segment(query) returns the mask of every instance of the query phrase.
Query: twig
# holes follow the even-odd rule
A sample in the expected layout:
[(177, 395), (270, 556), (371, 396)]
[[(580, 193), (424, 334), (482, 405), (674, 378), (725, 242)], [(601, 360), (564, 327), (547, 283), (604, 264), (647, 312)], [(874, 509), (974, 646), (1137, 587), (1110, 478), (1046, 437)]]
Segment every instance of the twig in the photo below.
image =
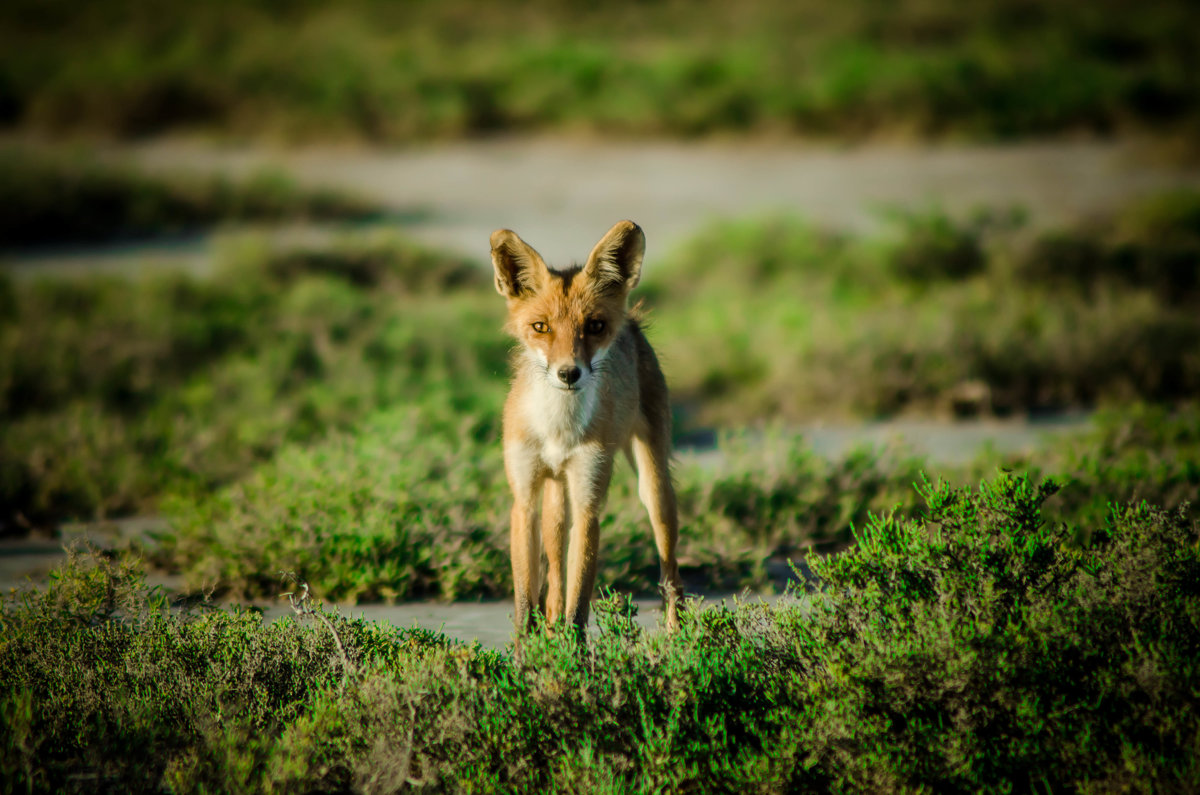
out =
[[(334, 640), (339, 655), (343, 664), (343, 676), (339, 686), (339, 693), (343, 692), (347, 680), (354, 667), (350, 662), (339, 635), (331, 623), (322, 611), (313, 608), (309, 585), (302, 581), (298, 583), (300, 589), (299, 593), (293, 592), (287, 592), (280, 595), (287, 597), (294, 612), (301, 616), (315, 616), (323, 623), (330, 632)], [(294, 575), (283, 572), (284, 576), (296, 581)]]

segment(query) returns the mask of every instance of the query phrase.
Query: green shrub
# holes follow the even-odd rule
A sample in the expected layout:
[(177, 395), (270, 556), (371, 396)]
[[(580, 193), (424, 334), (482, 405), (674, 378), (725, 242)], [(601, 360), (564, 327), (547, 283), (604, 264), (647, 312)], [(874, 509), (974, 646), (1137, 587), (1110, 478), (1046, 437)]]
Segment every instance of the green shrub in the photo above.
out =
[(155, 590), (147, 588), (136, 566), (94, 558), (90, 566), (67, 564), (44, 593), (1, 597), (0, 702), (12, 731), (5, 733), (0, 759), (8, 781), (17, 789), (54, 790), (82, 786), (86, 789), (156, 790), (177, 788), (250, 786), (262, 778), (268, 751), (279, 743), (279, 734), (311, 711), (313, 704), (336, 689), (359, 664), (396, 661), (396, 653), (408, 644), (434, 651), (445, 644), (420, 631), (405, 631), (328, 616), (337, 638), (323, 626), (301, 626), (291, 620), (264, 626), (258, 613), (241, 609), (180, 612)]
[[(164, 506), (174, 525), (153, 555), (161, 566), (183, 572), (191, 589), (258, 598), (274, 593), (277, 571), (296, 571), (323, 595), (341, 600), (507, 597), (511, 593), (507, 537), (510, 496), (503, 474), (496, 410), (463, 416), (432, 394), (425, 403), (381, 411), (350, 432), (338, 432), (316, 444), (290, 444), (246, 478), (214, 494), (171, 501)], [(705, 591), (767, 586), (769, 563), (817, 549), (839, 549), (853, 542), (852, 528), (864, 526), (871, 512), (912, 516), (920, 497), (913, 488), (926, 464), (894, 450), (861, 449), (831, 463), (811, 451), (802, 434), (777, 431), (767, 434), (721, 434), (713, 461), (676, 468), (681, 524), (679, 560), (688, 587)], [(1035, 457), (986, 455), (966, 469), (943, 467), (938, 473), (954, 483), (976, 482), (1000, 469), (1059, 478), (1064, 485), (1045, 508), (1052, 518), (1088, 532), (1110, 518), (1112, 505), (1148, 502), (1170, 510), (1183, 509), (1200, 487), (1199, 410), (1144, 407), (1127, 413), (1101, 414), (1093, 431), (1058, 440)], [(631, 470), (619, 462), (602, 523), (599, 583), (621, 589), (654, 593), (659, 579), (658, 560)]]
[(1200, 191), (1193, 189), (1179, 189), (1150, 196), (1133, 203), (1119, 214), (1118, 222), (1113, 232), (1118, 239), (1148, 243), (1159, 242), (1200, 242)]
[(1200, 272), (1184, 199), (1171, 199), (1172, 210), (1155, 210), (1157, 238), (1093, 236), (1087, 226), (1025, 246), (1019, 234), (1020, 213), (980, 213), (959, 223), (938, 212), (899, 217), (899, 235), (856, 239), (819, 232), (801, 220), (781, 218), (715, 224), (649, 274), (646, 288), (656, 302), (657, 341), (676, 396), (701, 423), (733, 424), (767, 416), (805, 422), (815, 416), (888, 416), (906, 412), (1007, 414), (1144, 400), (1169, 402), (1190, 397), (1200, 388), (1200, 322), (1194, 282)]
[(1103, 525), (1116, 505), (1147, 503), (1174, 510), (1186, 506), (1200, 494), (1200, 409), (1193, 403), (1173, 409), (1160, 406), (1140, 405), (1099, 412), (1088, 432), (1061, 440), (1036, 456), (985, 456), (971, 468), (971, 476), (978, 478), (994, 472), (998, 468), (1027, 472), (1034, 476), (1052, 475), (1062, 480), (1063, 488), (1050, 502), (1047, 510), (1056, 518), (1086, 529)]
[(1200, 735), (1193, 689), (1200, 632), (1198, 528), (1186, 515), (1143, 506), (1117, 509), (1083, 547), (1075, 545), (1078, 528), (1044, 520), (1040, 505), (1058, 486), (1004, 475), (972, 494), (940, 485), (924, 489), (928, 514), (919, 522), (878, 516), (858, 533), (858, 544), (846, 553), (809, 562), (823, 589), (804, 630), (807, 648), (821, 652), (806, 687), (821, 751), (808, 759), (854, 789), (930, 787), (957, 790), (991, 787), (1106, 790), (1132, 786), (1186, 790), (1200, 773), (1186, 748)]
[(595, 604), (600, 632), (582, 649), (567, 634), (531, 636), (514, 656), (458, 645), (419, 630), (402, 631), (323, 613), (307, 627), (288, 620), (265, 626), (254, 612), (170, 609), (140, 582), (136, 570), (107, 563), (62, 569), (47, 590), (0, 601), (0, 706), (9, 729), (0, 739), (0, 765), (14, 786), (56, 790), (82, 780), (120, 789), (307, 791), (392, 791), (402, 784), (424, 790), (651, 791), (1076, 790), (1097, 792), (1141, 787), (1185, 793), (1200, 784), (1194, 748), (1200, 733), (1196, 682), (1200, 638), (1200, 527), (1183, 514), (1145, 506), (1120, 508), (1089, 532), (1045, 519), (1041, 506), (1057, 486), (1006, 474), (974, 491), (926, 484), (922, 517), (876, 516), (858, 530), (854, 549), (808, 559), (820, 587), (797, 601), (707, 609), (692, 602), (676, 635), (640, 632), (627, 598), (604, 594)]
[[(286, 446), (274, 461), (210, 499), (166, 506), (177, 517), (175, 532), (164, 540), (163, 562), (186, 566), (192, 583), (241, 596), (261, 596), (276, 591), (279, 570), (297, 571), (320, 594), (339, 599), (409, 599), (435, 596), (450, 599), (499, 594), (508, 584), (507, 495), (494, 421), (455, 417), (451, 412), (404, 407), (372, 418), (354, 435), (336, 434), (315, 447)], [(437, 405), (438, 396), (426, 395), (427, 404)]]
[(885, 255), (887, 263), (893, 273), (901, 279), (919, 283), (950, 279), (961, 279), (976, 275), (986, 270), (988, 262), (983, 239), (990, 219), (981, 214), (967, 223), (958, 223), (941, 212), (931, 211), (924, 213), (892, 212), (891, 218), (901, 231), (900, 238)]
[(1126, 291), (1147, 290), (1166, 306), (1194, 308), (1200, 300), (1200, 192), (1182, 190), (1160, 194), (1132, 204), (1102, 226), (1049, 234), (1042, 237), (1017, 262), (1016, 273), (1024, 280), (1048, 285), (1062, 291), (1080, 291), (1091, 296), (1115, 287)]
[(0, 521), (41, 525), (66, 517), (84, 518), (152, 510), (159, 495), (174, 490), (208, 492), (270, 457), (282, 443), (317, 438), (329, 428), (349, 427), (379, 406), (415, 400), (434, 390), (452, 406), (467, 411), (493, 406), (509, 343), (499, 331), (501, 306), (484, 292), (485, 274), (461, 259), (434, 254), (401, 239), (371, 238), (335, 243), (331, 251), (276, 248), (249, 241), (226, 252), (217, 274), (207, 281), (174, 274), (132, 281), (110, 278), (10, 282), (18, 312), (0, 321), (0, 407), (7, 429), (0, 437)]
[[(337, 433), (315, 445), (290, 444), (250, 476), (212, 496), (178, 500), (165, 505), (174, 529), (163, 537), (154, 558), (163, 566), (184, 571), (191, 588), (247, 598), (272, 594), (279, 570), (296, 571), (319, 593), (340, 600), (506, 597), (511, 591), (507, 530), (511, 496), (504, 476), (499, 435), (497, 407), (485, 416), (457, 414), (435, 394), (427, 394), (421, 406), (395, 407), (372, 416), (352, 433)], [(867, 512), (911, 505), (918, 461), (864, 449), (833, 465), (813, 454), (800, 436), (779, 435), (761, 441), (725, 436), (719, 446), (722, 462), (714, 468), (686, 467), (678, 472), (681, 521), (680, 563), (686, 580), (701, 588), (762, 587), (767, 581), (765, 562), (815, 544), (837, 545), (849, 542), (851, 525), (866, 520)], [(659, 581), (659, 563), (633, 473), (620, 463), (602, 525), (599, 582), (616, 587), (654, 593)]]

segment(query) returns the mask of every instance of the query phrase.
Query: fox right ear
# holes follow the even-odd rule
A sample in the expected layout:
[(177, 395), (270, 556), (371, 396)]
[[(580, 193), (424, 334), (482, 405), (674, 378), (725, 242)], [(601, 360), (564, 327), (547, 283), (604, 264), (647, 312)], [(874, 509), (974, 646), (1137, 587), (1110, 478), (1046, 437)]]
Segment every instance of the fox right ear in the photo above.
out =
[(498, 292), (508, 298), (514, 298), (533, 292), (540, 284), (543, 275), (548, 269), (538, 252), (528, 245), (513, 230), (501, 229), (493, 232), (490, 239), (491, 245), (491, 254), (495, 276), (495, 285)]
[(645, 237), (641, 228), (632, 221), (626, 220), (614, 225), (594, 247), (584, 268), (584, 273), (604, 288), (620, 289), (627, 292), (635, 287), (639, 282), (645, 247)]

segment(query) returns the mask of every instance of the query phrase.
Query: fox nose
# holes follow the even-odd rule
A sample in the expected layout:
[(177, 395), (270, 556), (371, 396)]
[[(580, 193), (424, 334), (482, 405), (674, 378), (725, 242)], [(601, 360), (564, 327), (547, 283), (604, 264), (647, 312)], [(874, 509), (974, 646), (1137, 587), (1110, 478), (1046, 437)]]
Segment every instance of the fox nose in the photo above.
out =
[(581, 369), (577, 366), (564, 366), (558, 370), (558, 378), (564, 383), (569, 386), (575, 384), (579, 379), (581, 375)]

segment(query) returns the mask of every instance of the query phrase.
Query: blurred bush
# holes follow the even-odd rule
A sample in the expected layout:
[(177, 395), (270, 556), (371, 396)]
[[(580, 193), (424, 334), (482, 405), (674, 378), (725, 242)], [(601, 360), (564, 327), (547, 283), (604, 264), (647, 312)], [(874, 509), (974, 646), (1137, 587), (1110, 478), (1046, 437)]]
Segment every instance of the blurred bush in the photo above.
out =
[(1005, 414), (1144, 399), (1159, 401), (1185, 400), (1200, 391), (1200, 295), (1196, 291), (1200, 260), (1194, 231), (1195, 193), (1176, 193), (1150, 199), (1105, 220), (1029, 240), (1017, 212), (984, 212), (960, 221), (938, 212), (886, 215), (891, 227), (877, 238), (846, 238), (789, 218), (716, 223), (648, 275), (645, 289), (655, 302), (656, 337), (676, 395), (701, 423), (735, 422), (765, 416), (802, 420), (832, 414), (885, 416), (914, 411), (950, 414)]
[[(450, 405), (466, 411), (497, 404), (508, 343), (498, 331), (501, 310), (482, 271), (460, 259), (431, 253), (402, 239), (384, 237), (333, 244), (344, 256), (273, 246), (251, 240), (232, 246), (212, 280), (165, 274), (135, 281), (101, 278), (0, 282), (15, 300), (16, 311), (0, 319), (0, 409), (7, 427), (0, 439), (0, 519), (11, 528), (42, 525), (64, 517), (83, 518), (152, 510), (158, 496), (170, 489), (210, 491), (270, 457), (283, 442), (316, 439), (329, 428), (347, 427), (377, 407), (421, 398), (441, 385)], [(448, 314), (457, 320), (455, 335), (437, 333)]]
[(1187, 0), (1150, 0), (1133, 6), (1120, 0), (1038, 5), (1020, 0), (989, 0), (965, 5), (944, 0), (905, 0), (888, 4), (857, 0), (833, 7), (815, 0), (677, 3), (610, 2), (594, 5), (545, 0), (504, 8), (474, 0), (396, 4), (369, 0), (337, 4), (193, 2), (166, 16), (148, 0), (105, 0), (81, 6), (56, 0), (9, 0), (0, 13), (0, 122), (19, 129), (138, 136), (180, 129), (273, 137), (399, 140), (537, 130), (690, 136), (733, 130), (861, 137), (878, 131), (991, 138), (1074, 131), (1165, 130), (1185, 137), (1198, 126), (1196, 8)]
[(1050, 234), (1039, 239), (1017, 262), (1016, 272), (1021, 279), (1060, 288), (1066, 291), (1147, 290), (1166, 305), (1194, 307), (1200, 305), (1200, 191), (1180, 190), (1157, 195), (1134, 203), (1116, 217), (1077, 230)]

